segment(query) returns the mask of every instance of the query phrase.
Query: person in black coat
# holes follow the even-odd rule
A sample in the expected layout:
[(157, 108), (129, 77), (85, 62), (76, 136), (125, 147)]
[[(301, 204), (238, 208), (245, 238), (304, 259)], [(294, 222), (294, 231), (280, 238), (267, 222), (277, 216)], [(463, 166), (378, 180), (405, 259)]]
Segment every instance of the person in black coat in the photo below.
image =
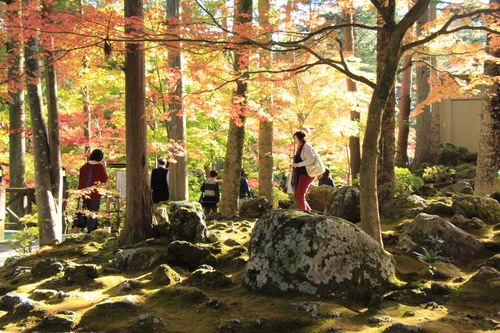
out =
[(219, 183), (217, 179), (218, 174), (216, 170), (211, 170), (209, 174), (209, 178), (204, 181), (200, 189), (202, 193), (200, 200), (201, 204), (204, 209), (204, 214), (207, 215), (211, 212), (216, 213), (220, 202), (220, 192)]
[(153, 203), (158, 203), (162, 201), (167, 201), (169, 198), (169, 164), (165, 158), (161, 157), (157, 159), (158, 167), (152, 170), (151, 177), (151, 181), (152, 197)]

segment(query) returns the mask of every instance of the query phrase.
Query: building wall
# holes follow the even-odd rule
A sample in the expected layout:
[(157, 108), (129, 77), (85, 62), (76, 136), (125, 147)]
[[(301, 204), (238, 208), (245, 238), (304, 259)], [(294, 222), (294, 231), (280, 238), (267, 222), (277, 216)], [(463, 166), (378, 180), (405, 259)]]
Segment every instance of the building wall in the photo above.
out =
[(441, 143), (448, 142), (460, 147), (465, 147), (471, 152), (478, 152), (480, 128), (480, 122), (482, 103), (482, 99), (447, 99), (439, 103), (439, 110), (441, 127), (440, 132)]

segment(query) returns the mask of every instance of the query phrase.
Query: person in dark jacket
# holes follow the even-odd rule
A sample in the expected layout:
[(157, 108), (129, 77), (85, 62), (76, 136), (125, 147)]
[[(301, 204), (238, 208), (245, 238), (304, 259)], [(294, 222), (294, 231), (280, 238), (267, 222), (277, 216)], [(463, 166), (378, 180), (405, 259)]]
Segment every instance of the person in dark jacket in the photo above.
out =
[(319, 186), (324, 185), (335, 187), (335, 185), (331, 177), (330, 176), (330, 170), (326, 168), (324, 173), (319, 177)]
[[(107, 174), (105, 166), (101, 162), (104, 156), (103, 150), (98, 149), (94, 149), (91, 154), (88, 162), (83, 165), (80, 170), (78, 190), (84, 189), (95, 185), (99, 183), (105, 183), (109, 178)], [(83, 208), (87, 210), (96, 212), (99, 211), (101, 196), (98, 191), (95, 190), (83, 197)], [(89, 216), (87, 219), (87, 230), (89, 233), (97, 228), (97, 218)]]
[(249, 186), (246, 173), (244, 169), (242, 169), (241, 174), (240, 182), (239, 195), (238, 206), (241, 206), (242, 203), (250, 198), (252, 198), (252, 195), (251, 190)]
[(216, 170), (211, 170), (209, 174), (209, 178), (202, 184), (200, 189), (202, 193), (200, 201), (202, 206), (204, 209), (204, 214), (207, 215), (211, 212), (215, 212), (216, 214), (220, 201), (220, 192), (219, 183), (217, 179), (218, 174)]
[(158, 203), (162, 201), (167, 201), (169, 198), (169, 164), (165, 158), (161, 157), (157, 159), (158, 167), (152, 170), (151, 176), (151, 180), (152, 198), (153, 203)]

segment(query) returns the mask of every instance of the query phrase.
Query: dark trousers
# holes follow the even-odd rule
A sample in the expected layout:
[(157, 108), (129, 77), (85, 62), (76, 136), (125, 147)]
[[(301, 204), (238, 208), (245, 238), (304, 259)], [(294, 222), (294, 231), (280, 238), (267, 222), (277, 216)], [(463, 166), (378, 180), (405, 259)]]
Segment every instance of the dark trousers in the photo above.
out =
[(204, 212), (205, 216), (208, 216), (210, 212), (218, 213), (217, 212), (218, 206), (217, 208), (216, 204), (212, 204), (214, 205), (203, 205)]
[(159, 192), (153, 191), (152, 193), (152, 197), (153, 203), (158, 203), (162, 201), (167, 201), (169, 198), (169, 192)]
[[(98, 212), (100, 207), (100, 200), (84, 200), (83, 203), (84, 209), (95, 212)], [(97, 229), (98, 223), (98, 222), (97, 218), (92, 218), (94, 217), (89, 216), (87, 220), (87, 230), (89, 234), (92, 231)]]

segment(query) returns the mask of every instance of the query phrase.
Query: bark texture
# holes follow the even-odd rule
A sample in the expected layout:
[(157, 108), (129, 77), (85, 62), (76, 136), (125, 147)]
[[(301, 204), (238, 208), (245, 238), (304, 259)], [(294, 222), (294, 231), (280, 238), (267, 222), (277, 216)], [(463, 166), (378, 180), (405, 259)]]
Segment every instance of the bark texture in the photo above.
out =
[[(182, 104), (183, 90), (182, 74), (181, 70), (182, 66), (181, 62), (180, 43), (174, 43), (169, 46), (168, 59), (169, 69), (176, 74), (171, 77), (175, 77), (175, 82), (169, 82), (169, 111), (170, 119), (168, 123), (168, 129), (169, 139), (174, 141), (181, 148), (181, 152), (173, 152), (173, 156), (176, 162), (170, 164), (170, 199), (175, 201), (188, 200), (188, 188), (186, 130), (186, 119)], [(180, 17), (180, 0), (167, 0), (167, 18), (170, 30), (173, 34), (178, 34), (178, 24)]]
[[(238, 78), (236, 82), (236, 89), (233, 95), (233, 116), (230, 121), (230, 125), (227, 144), (221, 203), (220, 208), (221, 213), (228, 216), (234, 215), (237, 210), (237, 205), (241, 172), (243, 147), (245, 132), (245, 126), (247, 103), (247, 96), (248, 86), (247, 81), (249, 77), (247, 70), (248, 68), (248, 59), (247, 55), (248, 51), (245, 47), (241, 47), (235, 52), (234, 59), (234, 70)], [(251, 24), (252, 18), (252, 0), (238, 0), (235, 7), (235, 32), (243, 30), (245, 26)]]
[[(126, 125), (126, 161), (127, 165), (126, 180), (127, 202), (124, 228), (120, 240), (122, 244), (132, 244), (150, 238), (153, 232), (150, 188), (148, 180), (148, 157), (146, 115), (145, 94), (145, 56), (142, 43), (126, 43), (125, 93)], [(139, 0), (125, 0), (125, 18), (135, 17), (143, 21), (143, 2)], [(138, 32), (128, 25), (125, 31), (130, 34)]]
[(396, 154), (396, 165), (405, 166), (408, 164), (408, 149), (409, 123), (409, 119), (411, 108), (411, 92), (412, 78), (411, 55), (408, 53), (403, 56), (403, 62), (402, 64), (403, 70), (401, 78), (401, 90), (399, 102), (399, 111), (398, 134)]

